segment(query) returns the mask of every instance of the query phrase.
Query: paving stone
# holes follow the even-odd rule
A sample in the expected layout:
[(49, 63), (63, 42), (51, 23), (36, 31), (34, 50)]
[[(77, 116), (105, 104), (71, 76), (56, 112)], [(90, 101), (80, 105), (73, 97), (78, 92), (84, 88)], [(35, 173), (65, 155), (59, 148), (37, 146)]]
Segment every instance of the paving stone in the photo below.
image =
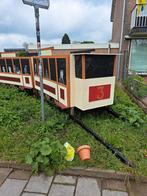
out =
[(54, 180), (54, 183), (65, 184), (70, 184), (75, 185), (76, 183), (76, 177), (71, 176), (57, 175)]
[(44, 194), (32, 193), (26, 193), (26, 192), (21, 195), (23, 196), (46, 196)]
[(49, 196), (73, 196), (74, 194), (75, 186), (64, 185), (58, 184), (53, 184), (51, 187), (51, 189), (48, 195)]
[(48, 177), (42, 174), (38, 175), (40, 176), (32, 176), (29, 181), (26, 187), (25, 191), (39, 193), (47, 193), (49, 189), (53, 179), (53, 177)]
[(0, 188), (0, 196), (20, 196), (20, 195), (24, 188), (27, 182), (27, 181), (22, 180), (10, 179), (6, 179), (6, 180)]
[(111, 180), (105, 179), (107, 180), (103, 180), (102, 187), (104, 189), (114, 190), (119, 191), (124, 191), (125, 193), (126, 189), (126, 186), (124, 181), (115, 180)]
[(128, 188), (129, 196), (147, 196), (147, 183), (139, 183), (131, 182), (129, 187)]
[(18, 170), (14, 170), (9, 176), (9, 178), (14, 179), (26, 180), (30, 180), (29, 179), (31, 175), (31, 172), (29, 171)]
[(128, 193), (127, 192), (115, 191), (107, 190), (103, 190), (102, 192), (102, 196), (128, 196)]
[(6, 168), (0, 168), (0, 187), (10, 173), (12, 172), (12, 169)]
[(88, 178), (79, 178), (78, 181), (77, 185), (76, 192), (75, 196), (100, 196), (101, 194), (100, 188), (98, 184), (96, 179)]

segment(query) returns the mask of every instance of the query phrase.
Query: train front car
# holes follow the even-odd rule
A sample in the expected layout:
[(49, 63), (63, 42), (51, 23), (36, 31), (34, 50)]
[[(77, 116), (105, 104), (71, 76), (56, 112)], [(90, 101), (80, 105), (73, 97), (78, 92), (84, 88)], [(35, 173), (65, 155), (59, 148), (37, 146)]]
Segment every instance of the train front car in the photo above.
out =
[(9, 58), (0, 58), (0, 83), (8, 84), (12, 85), (16, 85), (21, 87), (25, 89), (32, 89), (33, 87), (33, 77), (32, 72), (31, 61), (29, 57), (18, 57), (20, 58), (15, 57), (11, 57)]
[(101, 107), (112, 105), (114, 100), (115, 78), (115, 71), (116, 55), (114, 54), (71, 54), (71, 60), (70, 64), (72, 64), (70, 71), (71, 89), (70, 88), (71, 107), (76, 107), (83, 111)]

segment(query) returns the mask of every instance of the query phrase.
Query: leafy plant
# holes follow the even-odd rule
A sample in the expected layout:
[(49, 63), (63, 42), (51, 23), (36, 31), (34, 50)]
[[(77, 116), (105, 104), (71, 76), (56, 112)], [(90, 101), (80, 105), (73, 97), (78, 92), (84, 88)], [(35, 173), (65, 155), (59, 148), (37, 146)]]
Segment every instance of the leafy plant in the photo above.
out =
[(46, 174), (51, 175), (57, 170), (60, 170), (64, 168), (65, 166), (65, 160), (66, 150), (64, 146), (57, 140), (55, 140), (51, 141), (50, 139), (46, 138), (41, 141), (39, 141), (35, 143), (31, 146), (30, 152), (26, 157), (26, 163), (31, 165), (33, 170), (35, 173), (39, 171), (39, 170), (43, 170)]
[(129, 122), (131, 125), (139, 127), (141, 125), (145, 122), (145, 118), (143, 113), (131, 100), (127, 95), (120, 87), (116, 87), (116, 89), (114, 105), (112, 105), (112, 109), (120, 115), (120, 118), (125, 120)]
[(143, 98), (147, 96), (147, 85), (145, 83), (144, 78), (138, 75), (134, 74), (129, 76), (128, 77), (124, 82), (125, 87), (126, 87), (136, 96), (140, 98)]

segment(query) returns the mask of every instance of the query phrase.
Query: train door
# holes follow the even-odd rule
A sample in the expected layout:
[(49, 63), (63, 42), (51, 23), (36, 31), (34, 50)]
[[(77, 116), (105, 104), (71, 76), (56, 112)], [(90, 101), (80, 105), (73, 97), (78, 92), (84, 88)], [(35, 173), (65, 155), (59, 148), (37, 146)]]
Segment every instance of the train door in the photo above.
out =
[(69, 105), (69, 99), (70, 99), (68, 95), (69, 95), (69, 76), (68, 78), (69, 74), (68, 69), (69, 68), (68, 63), (68, 58), (64, 58), (65, 57), (61, 58), (56, 58), (57, 74), (57, 82), (58, 80), (57, 84), (58, 98), (59, 103), (63, 104), (66, 107), (70, 106)]
[(29, 58), (25, 58), (21, 59), (22, 74), (23, 86), (26, 88), (33, 88), (32, 77), (32, 73), (31, 62)]

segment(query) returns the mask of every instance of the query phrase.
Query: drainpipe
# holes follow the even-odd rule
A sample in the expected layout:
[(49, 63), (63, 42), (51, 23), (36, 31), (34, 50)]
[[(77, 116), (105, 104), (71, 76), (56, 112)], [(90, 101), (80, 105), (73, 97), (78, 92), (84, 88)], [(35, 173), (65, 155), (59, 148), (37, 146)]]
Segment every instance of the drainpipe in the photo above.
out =
[(123, 3), (123, 11), (122, 15), (121, 28), (121, 35), (120, 39), (119, 52), (118, 61), (117, 76), (117, 80), (120, 80), (120, 68), (121, 64), (122, 50), (123, 40), (124, 26), (125, 13), (126, 1), (127, 0), (124, 0)]

